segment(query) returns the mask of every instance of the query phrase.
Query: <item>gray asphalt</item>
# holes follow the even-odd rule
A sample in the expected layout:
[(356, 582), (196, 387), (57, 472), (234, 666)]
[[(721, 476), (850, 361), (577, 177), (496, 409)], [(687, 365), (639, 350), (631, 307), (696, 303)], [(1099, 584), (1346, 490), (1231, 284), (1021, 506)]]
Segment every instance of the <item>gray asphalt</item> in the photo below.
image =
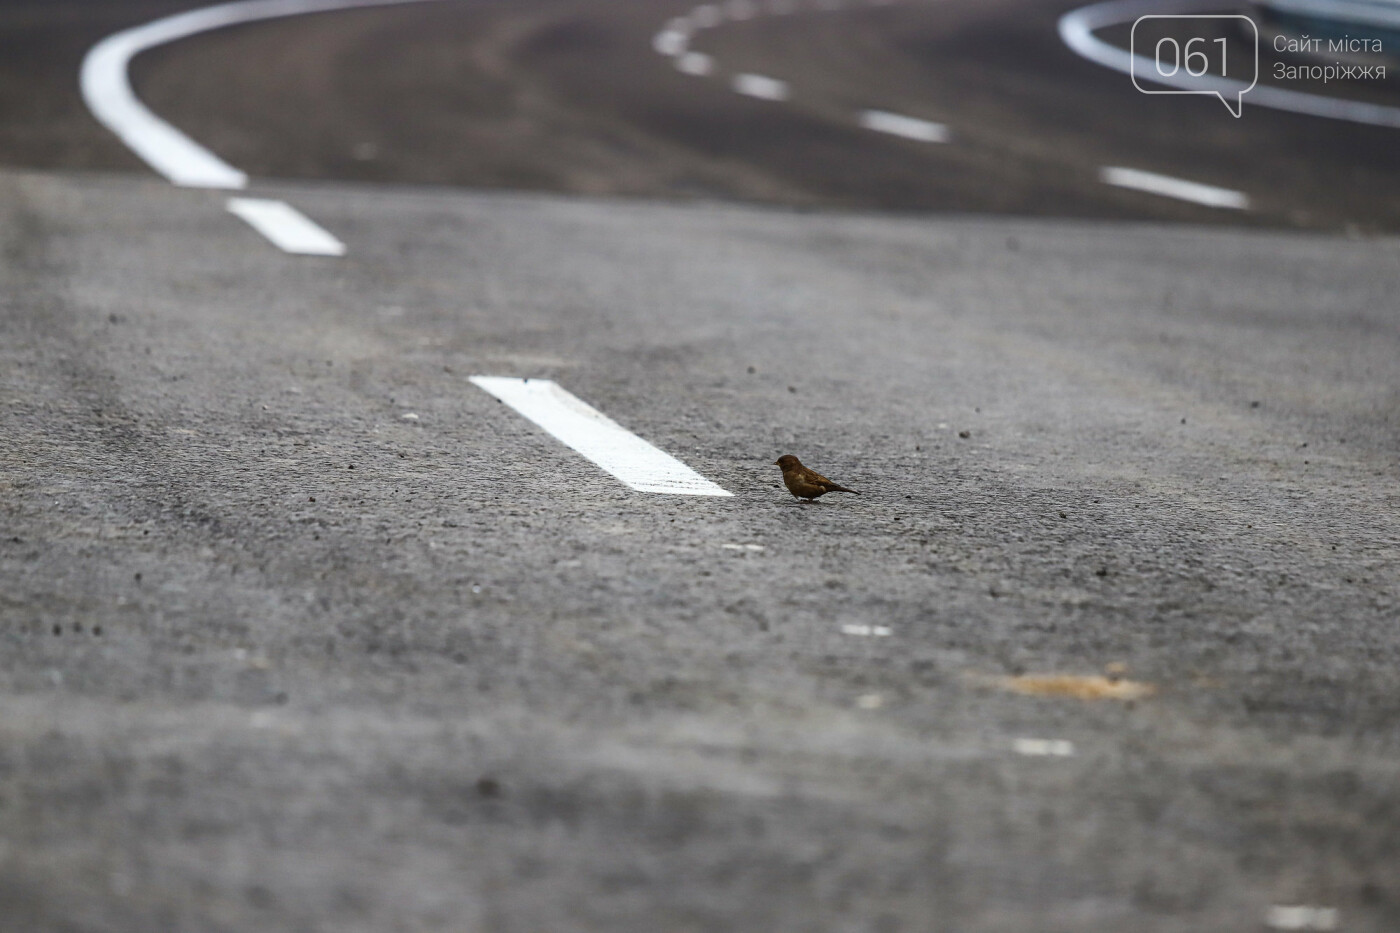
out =
[[(134, 177), (0, 172), (0, 703), (0, 925), (9, 930), (1197, 931), (1262, 929), (1271, 904), (1335, 907), (1344, 931), (1392, 931), (1400, 922), (1400, 512), (1396, 512), (1400, 330), (1394, 298), (1399, 242), (1184, 227), (948, 217), (921, 219), (349, 185), (267, 185), (349, 244), (344, 260), (284, 256), (225, 211), (220, 197)], [(630, 491), (466, 381), (472, 374), (547, 376), (736, 494), (732, 499), (666, 497)], [(1133, 702), (1019, 695), (996, 678), (1112, 671), (1157, 690)], [(864, 495), (795, 503), (770, 461), (788, 452)], [(1073, 758), (1017, 755), (1017, 737), (1072, 741)], [(842, 635), (843, 625), (888, 626), (884, 639)]]

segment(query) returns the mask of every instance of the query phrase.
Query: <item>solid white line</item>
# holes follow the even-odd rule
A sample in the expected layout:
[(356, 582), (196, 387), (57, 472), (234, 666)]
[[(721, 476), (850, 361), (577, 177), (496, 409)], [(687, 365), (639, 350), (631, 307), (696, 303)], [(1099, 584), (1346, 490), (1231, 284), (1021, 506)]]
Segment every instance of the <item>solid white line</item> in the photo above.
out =
[(307, 255), (340, 256), (346, 253), (345, 245), (321, 227), (286, 203), (278, 200), (243, 198), (230, 198), (227, 203), (227, 210), (241, 218), (284, 252)]
[[(1063, 42), (1080, 56), (1108, 68), (1144, 79), (1149, 75), (1152, 82), (1195, 90), (1199, 80), (1184, 75), (1165, 77), (1158, 75), (1153, 60), (1137, 55), (1136, 69), (1130, 52), (1093, 36), (1095, 30), (1133, 21), (1140, 15), (1159, 14), (1184, 14), (1192, 11), (1211, 12), (1219, 9), (1220, 4), (1214, 0), (1111, 0), (1073, 10), (1061, 17), (1057, 27)], [(1249, 104), (1296, 113), (1371, 125), (1400, 128), (1400, 108), (1349, 100), (1290, 90), (1274, 86), (1256, 85), (1246, 94)], [(1246, 91), (1248, 84), (1222, 78), (1212, 78), (1212, 89), (1219, 88), (1226, 97)]]
[(946, 126), (938, 123), (879, 110), (865, 110), (860, 113), (860, 125), (865, 128), (914, 140), (932, 143), (943, 143), (949, 141), (949, 134)]
[(426, 2), (431, 0), (246, 0), (186, 11), (116, 33), (100, 41), (87, 53), (81, 67), (80, 84), (83, 97), (91, 113), (152, 168), (178, 186), (241, 190), (248, 184), (246, 174), (234, 168), (147, 109), (134, 94), (128, 79), (129, 60), (143, 51), (196, 34), (236, 24), (288, 16), (353, 8)]
[(765, 76), (754, 74), (742, 73), (734, 76), (732, 86), (735, 91), (741, 94), (766, 100), (781, 101), (788, 99), (789, 89), (787, 82)]
[(511, 407), (554, 437), (633, 489), (644, 492), (701, 496), (732, 496), (730, 492), (701, 476), (683, 463), (627, 430), (550, 380), (481, 376), (471, 376), (470, 381)]
[(1108, 184), (1174, 198), (1217, 208), (1243, 210), (1249, 207), (1249, 199), (1244, 193), (1135, 169), (1120, 167), (1103, 167), (1100, 172), (1101, 180)]

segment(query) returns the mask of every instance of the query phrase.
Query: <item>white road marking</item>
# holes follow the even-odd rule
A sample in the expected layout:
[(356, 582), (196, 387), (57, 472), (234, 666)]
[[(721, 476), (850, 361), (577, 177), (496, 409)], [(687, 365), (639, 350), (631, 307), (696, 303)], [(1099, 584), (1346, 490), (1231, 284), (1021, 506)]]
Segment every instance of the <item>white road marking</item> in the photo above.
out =
[(196, 34), (236, 24), (274, 18), (359, 7), (392, 5), (432, 0), (244, 0), (187, 11), (118, 32), (100, 41), (87, 53), (81, 67), (80, 84), (83, 97), (92, 114), (153, 169), (178, 186), (241, 190), (248, 184), (246, 174), (234, 168), (147, 109), (134, 94), (127, 75), (130, 60), (143, 51)]
[(1210, 207), (1243, 210), (1249, 208), (1249, 199), (1244, 193), (1140, 170), (1121, 167), (1103, 167), (1100, 172), (1101, 179), (1107, 184), (1146, 192), (1196, 203)]
[(761, 552), (765, 550), (764, 545), (752, 544), (726, 543), (721, 546), (722, 548), (730, 550), (752, 552)]
[(657, 33), (653, 40), (653, 47), (659, 54), (672, 57), (681, 55), (686, 52), (689, 39), (688, 34), (672, 29), (667, 29)]
[(503, 402), (559, 440), (631, 488), (643, 492), (703, 496), (732, 496), (730, 492), (701, 476), (683, 463), (624, 428), (550, 380), (505, 377), (471, 376), (470, 381)]
[[(1070, 49), (1086, 59), (1124, 74), (1151, 75), (1153, 83), (1195, 89), (1194, 79), (1183, 73), (1169, 77), (1159, 75), (1152, 60), (1138, 55), (1135, 68), (1131, 52), (1097, 38), (1093, 31), (1115, 25), (1133, 22), (1141, 15), (1219, 12), (1221, 5), (1215, 0), (1112, 0), (1072, 10), (1061, 17), (1058, 28), (1061, 39)], [(1296, 91), (1269, 85), (1256, 85), (1248, 93), (1248, 102), (1253, 105), (1297, 113), (1371, 125), (1400, 128), (1400, 108)], [(1226, 96), (1244, 91), (1249, 87), (1246, 83), (1219, 78), (1212, 81), (1212, 89), (1221, 89)]]
[(1338, 911), (1334, 908), (1294, 905), (1285, 906), (1280, 905), (1270, 907), (1265, 919), (1266, 925), (1273, 929), (1284, 930), (1330, 931), (1336, 929), (1338, 920)]
[(932, 143), (943, 143), (949, 141), (949, 134), (946, 126), (939, 123), (879, 110), (866, 110), (861, 112), (859, 119), (860, 125), (865, 128), (914, 140)]
[(734, 76), (732, 86), (737, 93), (761, 99), (776, 101), (786, 101), (789, 96), (789, 87), (786, 82), (766, 76), (747, 73), (742, 73)]
[(887, 637), (892, 635), (892, 630), (885, 626), (861, 624), (842, 624), (841, 631), (844, 635), (860, 637)]
[(714, 60), (708, 55), (697, 52), (687, 52), (676, 60), (676, 68), (686, 74), (704, 77), (712, 73), (714, 69)]
[(1066, 740), (1059, 740), (1028, 738), (1015, 738), (1013, 742), (1013, 750), (1019, 754), (1029, 756), (1072, 757), (1075, 752), (1073, 743)]
[(227, 203), (227, 210), (241, 218), (275, 245), (285, 252), (304, 255), (341, 256), (347, 251), (345, 245), (324, 229), (283, 201), (266, 199), (230, 198)]

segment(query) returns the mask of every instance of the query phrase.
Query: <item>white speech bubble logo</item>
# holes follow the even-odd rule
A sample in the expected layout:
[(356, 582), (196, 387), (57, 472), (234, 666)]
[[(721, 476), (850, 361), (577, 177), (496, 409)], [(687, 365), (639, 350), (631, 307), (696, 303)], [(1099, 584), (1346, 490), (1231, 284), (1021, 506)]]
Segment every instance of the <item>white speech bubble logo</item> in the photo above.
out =
[[(1145, 94), (1205, 94), (1217, 96), (1233, 116), (1238, 118), (1242, 116), (1243, 95), (1256, 86), (1258, 78), (1259, 36), (1257, 25), (1250, 17), (1240, 14), (1193, 14), (1171, 15), (1152, 14), (1138, 17), (1134, 22), (1130, 38), (1130, 77), (1136, 89)], [(1152, 46), (1152, 56), (1138, 55), (1138, 27), (1147, 20), (1240, 20), (1247, 24), (1253, 40), (1252, 68), (1248, 83), (1230, 78), (1229, 43), (1225, 38), (1208, 39), (1198, 36), (1183, 38), (1163, 36)], [(1139, 80), (1173, 88), (1168, 90), (1143, 87)], [(1219, 66), (1219, 73), (1212, 71), (1212, 66)]]

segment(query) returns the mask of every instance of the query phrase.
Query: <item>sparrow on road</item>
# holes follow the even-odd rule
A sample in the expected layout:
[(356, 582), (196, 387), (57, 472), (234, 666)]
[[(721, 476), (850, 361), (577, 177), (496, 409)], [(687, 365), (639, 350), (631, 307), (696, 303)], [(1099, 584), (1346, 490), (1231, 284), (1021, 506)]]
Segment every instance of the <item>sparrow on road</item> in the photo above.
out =
[(781, 457), (774, 463), (781, 468), (786, 487), (796, 497), (811, 501), (829, 492), (859, 493), (833, 482), (820, 474), (806, 467), (794, 456), (789, 454)]

